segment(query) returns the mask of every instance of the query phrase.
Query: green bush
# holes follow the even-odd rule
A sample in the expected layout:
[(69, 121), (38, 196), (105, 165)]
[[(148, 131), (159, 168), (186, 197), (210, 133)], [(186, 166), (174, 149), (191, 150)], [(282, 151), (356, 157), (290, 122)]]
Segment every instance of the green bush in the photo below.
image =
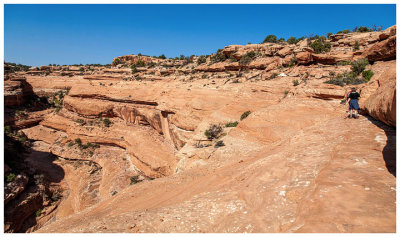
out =
[(111, 127), (109, 126), (113, 123), (107, 118), (103, 120), (103, 123), (105, 127)]
[(357, 31), (358, 32), (370, 32), (373, 30), (369, 28), (370, 27), (360, 26)]
[(338, 34), (345, 34), (350, 33), (350, 29), (345, 29), (347, 30), (343, 30), (336, 33)]
[(256, 56), (256, 53), (253, 51), (251, 51), (247, 53), (241, 57), (239, 61), (239, 65), (246, 65), (250, 63)]
[(321, 53), (330, 51), (331, 46), (329, 42), (328, 42), (324, 36), (321, 36), (321, 37), (315, 40), (310, 46), (314, 51), (316, 53)]
[(135, 65), (138, 67), (142, 67), (146, 66), (145, 62), (144, 61), (139, 59), (139, 60), (136, 61)]
[(131, 65), (130, 69), (131, 69), (132, 74), (134, 74), (138, 72), (136, 65)]
[(72, 147), (74, 144), (73, 140), (72, 142), (71, 140), (68, 144), (68, 147)]
[(75, 142), (78, 146), (82, 146), (82, 142), (80, 138), (77, 138), (74, 140)]
[(251, 113), (251, 111), (247, 111), (245, 112), (241, 115), (240, 120), (242, 120), (248, 117)]
[(77, 123), (81, 125), (82, 127), (85, 123), (86, 122), (82, 119), (77, 119), (76, 122)]
[(220, 147), (225, 146), (224, 142), (221, 140), (217, 142), (216, 142), (214, 146), (215, 148), (219, 148)]
[(41, 215), (42, 209), (38, 209), (35, 213), (36, 217), (39, 217)]
[(225, 126), (228, 127), (236, 127), (238, 125), (238, 121), (234, 121), (236, 122), (231, 122), (226, 124)]
[(294, 37), (290, 37), (287, 41), (287, 43), (291, 44), (295, 44), (299, 41)]
[(362, 74), (363, 77), (366, 82), (370, 81), (370, 80), (374, 74), (371, 70), (365, 70), (367, 71), (363, 71)]
[(213, 63), (222, 62), (226, 60), (227, 59), (229, 58), (224, 54), (222, 53), (222, 49), (218, 49), (217, 53), (212, 56), (211, 55), (210, 62)]
[(158, 57), (158, 58), (162, 59), (166, 59), (166, 56), (163, 54)]
[(360, 45), (358, 41), (356, 41), (354, 47), (353, 46), (353, 51), (356, 51), (360, 49)]
[(341, 86), (348, 85), (356, 85), (361, 84), (366, 82), (366, 80), (364, 79), (358, 78), (358, 74), (357, 76), (355, 72), (351, 72), (343, 74), (339, 74), (335, 77), (337, 78), (332, 78), (329, 80), (324, 82), (324, 83), (337, 85)]
[(351, 63), (351, 61), (347, 60), (345, 61), (341, 61), (336, 63), (336, 65), (341, 66), (350, 65)]
[(262, 43), (276, 43), (277, 41), (277, 37), (274, 35), (270, 35), (266, 36), (266, 37)]
[(117, 65), (121, 63), (120, 59), (116, 58), (113, 62), (112, 65), (115, 65), (113, 66)]
[(16, 176), (14, 173), (11, 173), (7, 175), (7, 182), (11, 182), (14, 181), (14, 180)]
[(220, 133), (224, 130), (223, 129), (220, 125), (212, 125), (204, 132), (206, 133), (204, 133), (206, 137), (210, 140), (217, 138), (222, 134)]
[(329, 38), (332, 34), (333, 33), (329, 32), (326, 34), (327, 38)]
[(199, 65), (203, 63), (206, 63), (206, 57), (203, 55), (202, 55), (198, 58), (197, 63)]
[(293, 86), (298, 86), (300, 84), (298, 80), (293, 80), (292, 83), (293, 81)]
[(357, 76), (361, 74), (365, 69), (365, 68), (369, 63), (367, 59), (365, 57), (364, 59), (360, 59), (356, 61), (352, 62), (352, 66), (351, 68), (352, 72), (354, 72)]

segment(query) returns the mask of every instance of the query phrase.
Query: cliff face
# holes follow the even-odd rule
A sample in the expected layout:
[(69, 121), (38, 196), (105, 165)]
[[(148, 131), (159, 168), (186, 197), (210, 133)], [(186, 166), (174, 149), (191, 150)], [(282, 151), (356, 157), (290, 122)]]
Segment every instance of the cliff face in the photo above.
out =
[[(24, 162), (33, 170), (49, 177), (45, 187), (57, 187), (60, 198), (55, 202), (37, 200), (38, 205), (17, 218), (11, 214), (5, 217), (9, 223), (24, 223), (16, 225), (10, 224), (6, 232), (27, 231), (50, 232), (395, 232), (395, 128), (396, 120), (395, 103), (395, 59), (393, 53), (395, 26), (381, 32), (355, 33), (330, 36), (331, 50), (326, 53), (315, 53), (306, 40), (294, 45), (283, 44), (231, 45), (201, 61), (199, 57), (182, 60), (163, 59), (132, 55), (114, 58), (112, 68), (97, 66), (32, 68), (30, 72), (14, 74), (30, 86), (30, 93), (38, 97), (36, 104), (27, 107), (21, 99), (25, 95), (21, 85), (10, 80), (6, 89), (6, 124), (21, 131), (30, 141), (30, 154), (24, 156)], [(370, 70), (374, 73), (370, 81), (342, 86), (326, 83), (352, 70), (348, 62), (367, 57), (369, 62), (364, 71)], [(340, 104), (351, 87), (356, 87), (361, 93), (360, 106), (366, 114), (358, 119), (346, 119), (347, 105)], [(10, 192), (24, 201), (24, 189), (13, 188), (10, 184)], [(34, 215), (39, 207), (43, 211), (38, 217)], [(359, 43), (361, 49), (354, 51), (355, 42)], [(20, 176), (20, 187), (27, 185)], [(145, 62), (131, 68), (139, 60)]]

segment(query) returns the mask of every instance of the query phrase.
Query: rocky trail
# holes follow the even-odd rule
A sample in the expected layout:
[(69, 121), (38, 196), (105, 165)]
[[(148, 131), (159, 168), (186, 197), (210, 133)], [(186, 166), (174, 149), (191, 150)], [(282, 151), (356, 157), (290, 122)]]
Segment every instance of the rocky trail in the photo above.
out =
[[(384, 160), (378, 159), (384, 150), (395, 150), (395, 130), (371, 118), (362, 116), (358, 119), (344, 119), (341, 115), (345, 106), (323, 101), (312, 101), (330, 108), (330, 115), (310, 112), (304, 120), (314, 117), (320, 121), (304, 127), (293, 136), (264, 148), (250, 156), (239, 156), (220, 162), (216, 156), (213, 161), (195, 170), (189, 170), (167, 177), (141, 183), (128, 188), (116, 196), (77, 215), (45, 227), (40, 231), (47, 232), (63, 229), (73, 232), (306, 232), (321, 232), (322, 227), (327, 232), (390, 232), (395, 225), (395, 177), (389, 173)], [(387, 162), (395, 159), (392, 153)], [(82, 218), (86, 219), (86, 223), (78, 223)], [(257, 118), (249, 117), (247, 122)], [(264, 121), (261, 126), (269, 123)]]

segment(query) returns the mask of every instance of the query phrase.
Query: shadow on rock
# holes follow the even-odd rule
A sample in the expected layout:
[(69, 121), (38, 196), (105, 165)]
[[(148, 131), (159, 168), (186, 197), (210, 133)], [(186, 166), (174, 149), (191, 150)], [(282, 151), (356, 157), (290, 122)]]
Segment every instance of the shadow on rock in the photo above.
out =
[(382, 122), (373, 118), (373, 117), (366, 115), (364, 116), (372, 123), (383, 130), (384, 130), (387, 138), (387, 142), (382, 152), (383, 153), (383, 157), (386, 165), (387, 170), (394, 176), (396, 177), (396, 128), (394, 127), (389, 126)]

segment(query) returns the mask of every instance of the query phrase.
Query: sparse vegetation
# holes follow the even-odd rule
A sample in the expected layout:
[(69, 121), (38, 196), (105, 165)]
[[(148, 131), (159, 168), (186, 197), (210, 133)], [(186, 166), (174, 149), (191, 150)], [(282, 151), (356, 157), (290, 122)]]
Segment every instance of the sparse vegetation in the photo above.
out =
[(360, 49), (360, 45), (358, 41), (355, 41), (354, 48), (353, 46), (353, 51), (358, 51)]
[(14, 180), (16, 176), (14, 173), (11, 173), (7, 175), (7, 182), (11, 182), (14, 181)]
[(372, 71), (373, 70), (367, 70), (362, 72), (362, 76), (366, 82), (370, 81), (370, 80), (374, 74)]
[(236, 122), (231, 122), (226, 124), (225, 127), (236, 127), (238, 125), (238, 121), (234, 121)]
[(351, 70), (356, 74), (356, 76), (360, 75), (365, 69), (365, 68), (369, 63), (367, 59), (365, 57), (364, 59), (360, 59), (356, 61), (352, 62), (352, 66)]
[(217, 53), (211, 56), (210, 61), (212, 63), (222, 62), (228, 59), (228, 57), (226, 55), (222, 53), (222, 49), (218, 49)]
[(221, 139), (220, 141), (218, 141), (215, 143), (214, 148), (218, 148), (226, 145), (224, 143)]
[(330, 51), (331, 46), (329, 42), (328, 42), (324, 36), (321, 36), (313, 42), (311, 43), (310, 47), (313, 48), (314, 52), (317, 53), (321, 53)]
[(256, 56), (256, 53), (253, 51), (251, 51), (247, 53), (241, 57), (239, 61), (239, 65), (246, 65), (250, 63)]
[(270, 35), (266, 36), (266, 37), (262, 43), (276, 43), (277, 41), (277, 37), (274, 35)]
[(351, 63), (351, 61), (347, 60), (345, 61), (341, 61), (336, 63), (336, 65), (341, 66), (350, 65)]
[(350, 33), (350, 29), (344, 29), (346, 30), (338, 31), (337, 34), (345, 34)]
[(242, 120), (248, 117), (251, 113), (251, 111), (247, 111), (245, 112), (241, 115), (240, 120)]
[(197, 63), (199, 65), (205, 63), (206, 63), (206, 57), (203, 55), (202, 55), (198, 58)]
[(139, 179), (139, 175), (135, 175), (137, 176), (130, 177), (130, 185), (132, 185), (140, 182), (143, 181)]
[(294, 86), (298, 86), (300, 84), (298, 80), (294, 80), (292, 81), (293, 85)]
[(109, 126), (113, 123), (107, 118), (103, 120), (103, 123), (105, 127), (111, 127)]
[(39, 217), (41, 215), (42, 211), (42, 209), (38, 209), (35, 213), (36, 217)]
[(204, 133), (207, 138), (208, 139), (210, 140), (218, 138), (221, 134), (223, 130), (223, 128), (219, 125), (212, 125), (204, 132), (206, 133)]

